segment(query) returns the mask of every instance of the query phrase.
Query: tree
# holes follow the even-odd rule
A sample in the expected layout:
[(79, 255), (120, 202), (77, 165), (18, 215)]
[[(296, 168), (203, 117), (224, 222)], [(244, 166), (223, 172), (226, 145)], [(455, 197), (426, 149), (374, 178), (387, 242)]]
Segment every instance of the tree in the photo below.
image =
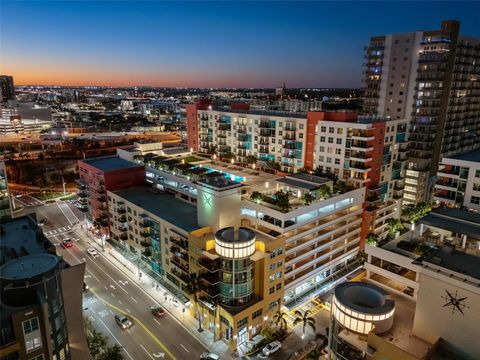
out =
[(403, 230), (404, 226), (401, 220), (396, 218), (390, 218), (386, 221), (387, 225), (388, 233), (392, 235), (399, 231)]
[(309, 316), (310, 314), (310, 310), (306, 310), (302, 315), (302, 312), (298, 310), (297, 309), (294, 313), (295, 317), (293, 324), (294, 327), (298, 324), (302, 324), (303, 327), (302, 332), (302, 338), (306, 337), (305, 336), (306, 328), (308, 327), (314, 332), (316, 331), (315, 320), (313, 317)]
[(319, 193), (320, 197), (325, 198), (330, 198), (332, 194), (331, 188), (330, 187), (326, 185), (322, 185), (319, 189)]
[(369, 245), (373, 246), (377, 246), (378, 242), (378, 236), (372, 233), (369, 233), (366, 237), (366, 243)]
[(263, 197), (262, 193), (257, 191), (253, 191), (250, 196), (250, 200), (254, 201), (258, 203), (259, 202), (263, 199)]
[(202, 326), (201, 315), (201, 311), (199, 310), (198, 297), (201, 292), (204, 291), (205, 287), (204, 283), (198, 275), (197, 273), (191, 273), (190, 276), (188, 283), (188, 286), (190, 290), (191, 294), (193, 294), (196, 307), (196, 313), (197, 311), (199, 325), (198, 330), (199, 332), (203, 331)]
[(314, 201), (314, 197), (313, 196), (310, 192), (306, 192), (305, 194), (304, 192), (303, 198), (305, 205), (309, 205), (310, 204)]
[(279, 326), (281, 330), (285, 330), (287, 327), (287, 323), (286, 318), (288, 315), (286, 312), (282, 311), (277, 311), (274, 315), (273, 319), (276, 325)]
[(109, 346), (105, 348), (101, 354), (95, 359), (97, 360), (124, 360), (125, 358), (123, 354), (123, 348), (117, 344), (112, 345), (114, 346)]
[(288, 192), (285, 192), (281, 190), (277, 191), (274, 195), (275, 200), (275, 204), (279, 207), (282, 212), (287, 212), (291, 209), (290, 200), (290, 196)]
[(246, 163), (251, 164), (253, 164), (257, 162), (257, 158), (256, 157), (252, 155), (248, 155), (246, 158)]
[(87, 338), (87, 343), (89, 350), (90, 354), (93, 359), (98, 359), (97, 358), (107, 346), (108, 342), (108, 338), (102, 333), (96, 330), (93, 325), (89, 319), (85, 317), (84, 320), (84, 324), (86, 332)]
[(333, 189), (335, 193), (341, 193), (339, 194), (346, 192), (347, 188), (347, 186), (345, 182), (340, 180), (338, 180), (334, 182), (334, 184)]

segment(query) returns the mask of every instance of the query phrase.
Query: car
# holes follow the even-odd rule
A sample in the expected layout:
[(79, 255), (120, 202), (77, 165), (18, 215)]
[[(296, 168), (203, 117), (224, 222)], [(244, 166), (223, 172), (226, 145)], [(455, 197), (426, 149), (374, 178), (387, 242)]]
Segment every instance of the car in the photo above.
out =
[(119, 326), (124, 329), (126, 329), (130, 328), (133, 324), (126, 316), (122, 315), (115, 315), (115, 320), (118, 326)]
[(214, 353), (209, 352), (205, 352), (201, 354), (200, 357), (201, 360), (220, 360), (220, 356)]
[(47, 224), (48, 222), (49, 221), (45, 218), (43, 219), (41, 219), (38, 224), (39, 226), (43, 226)]
[(155, 306), (151, 306), (151, 310), (152, 314), (156, 317), (161, 317), (165, 315), (165, 311), (162, 307), (158, 305), (153, 305)]
[(414, 292), (414, 289), (410, 287), (406, 287), (403, 291), (404, 293), (408, 295), (413, 296)]
[(282, 345), (281, 344), (279, 341), (274, 341), (266, 345), (262, 350), (263, 354), (268, 356), (274, 353), (280, 349)]
[(66, 249), (66, 248), (70, 248), (73, 247), (73, 241), (69, 238), (62, 240), (62, 247)]
[(89, 288), (89, 287), (84, 281), (83, 284), (83, 290), (84, 292), (88, 290)]
[(93, 248), (88, 248), (87, 251), (91, 256), (95, 258), (99, 256), (97, 250)]

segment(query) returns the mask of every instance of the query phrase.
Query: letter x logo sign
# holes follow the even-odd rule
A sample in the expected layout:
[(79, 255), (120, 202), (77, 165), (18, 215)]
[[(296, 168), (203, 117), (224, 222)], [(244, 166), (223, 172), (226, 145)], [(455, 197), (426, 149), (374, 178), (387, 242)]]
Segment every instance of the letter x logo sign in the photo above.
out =
[(209, 206), (207, 207), (212, 207), (212, 196), (210, 195), (204, 194), (205, 205)]

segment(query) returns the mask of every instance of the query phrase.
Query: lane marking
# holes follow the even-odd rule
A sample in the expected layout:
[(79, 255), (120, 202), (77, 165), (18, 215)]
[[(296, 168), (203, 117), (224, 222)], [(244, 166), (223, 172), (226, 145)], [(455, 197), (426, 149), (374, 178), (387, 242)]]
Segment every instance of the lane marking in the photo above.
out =
[(120, 342), (111, 331), (106, 325), (103, 321), (103, 320), (99, 318), (98, 320), (104, 325), (107, 330), (115, 340), (122, 348), (122, 349), (130, 358), (130, 359), (134, 360), (133, 358), (123, 345)]
[(131, 314), (131, 311), (127, 308), (126, 307), (126, 311)]
[(116, 296), (112, 293), (110, 293), (112, 297), (116, 298), (114, 297)]
[[(176, 360), (176, 358), (162, 342), (148, 329), (148, 327), (143, 324), (139, 319), (132, 315), (130, 315), (131, 318), (142, 327), (147, 334), (168, 354), (171, 358), (171, 359)], [(125, 312), (119, 308), (114, 305), (111, 304), (92, 291), (97, 298), (102, 302), (110, 307), (119, 313), (125, 315)]]
[(139, 303), (138, 302), (135, 298), (131, 297), (131, 298), (135, 303)]
[(118, 301), (120, 305), (121, 304), (122, 306), (122, 303), (119, 299)]
[(154, 321), (160, 325), (163, 325), (155, 318), (153, 318)]
[(151, 354), (150, 354), (142, 344), (140, 344), (140, 345), (144, 351), (148, 354), (151, 359), (155, 360)]
[(179, 345), (188, 353), (191, 352), (182, 344)]
[(70, 225), (73, 225), (72, 221), (69, 218), (64, 211), (60, 205), (60, 203), (56, 202), (58, 203), (56, 203), (58, 207), (61, 211), (65, 218), (66, 218)]

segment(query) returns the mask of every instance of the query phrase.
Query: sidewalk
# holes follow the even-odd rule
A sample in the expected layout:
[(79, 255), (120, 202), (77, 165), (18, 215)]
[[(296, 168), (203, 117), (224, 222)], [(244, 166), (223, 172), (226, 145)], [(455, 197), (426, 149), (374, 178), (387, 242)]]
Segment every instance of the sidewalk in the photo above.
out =
[(92, 245), (113, 265), (128, 277), (130, 281), (138, 285), (156, 302), (163, 306), (168, 313), (188, 332), (210, 351), (216, 353), (223, 359), (234, 359), (228, 346), (222, 340), (213, 341), (213, 333), (205, 329), (202, 333), (197, 331), (198, 327), (198, 322), (182, 304), (182, 302), (175, 298), (170, 291), (169, 291), (143, 271), (141, 271), (142, 275), (139, 277), (137, 266), (136, 266), (122, 256), (106, 242), (105, 245), (105, 251), (101, 252), (101, 246), (100, 239), (96, 239), (77, 224), (75, 229), (81, 238)]

